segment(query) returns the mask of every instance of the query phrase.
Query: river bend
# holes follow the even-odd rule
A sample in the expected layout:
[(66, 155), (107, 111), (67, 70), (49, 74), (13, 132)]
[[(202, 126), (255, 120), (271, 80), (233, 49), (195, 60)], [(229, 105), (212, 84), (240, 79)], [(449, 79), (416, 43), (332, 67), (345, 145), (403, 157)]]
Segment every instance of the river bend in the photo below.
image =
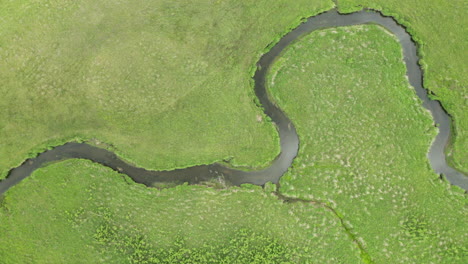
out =
[(265, 114), (269, 116), (277, 128), (280, 138), (281, 152), (267, 169), (253, 171), (245, 171), (226, 167), (218, 163), (207, 165), (203, 165), (169, 171), (151, 171), (129, 165), (110, 151), (82, 143), (70, 142), (39, 154), (37, 157), (27, 160), (21, 165), (11, 170), (6, 179), (0, 182), (0, 195), (27, 177), (35, 170), (51, 162), (74, 158), (87, 159), (101, 164), (127, 175), (136, 182), (150, 187), (157, 183), (173, 183), (180, 184), (186, 182), (193, 184), (219, 179), (229, 184), (236, 185), (247, 183), (258, 185), (263, 185), (268, 182), (278, 183), (280, 178), (292, 164), (298, 152), (299, 146), (299, 140), (294, 125), (285, 114), (272, 100), (268, 94), (265, 86), (267, 72), (270, 66), (286, 47), (301, 36), (320, 29), (370, 23), (379, 24), (394, 34), (398, 39), (402, 47), (409, 82), (422, 102), (424, 107), (430, 111), (435, 122), (438, 126), (439, 132), (429, 150), (428, 157), (431, 166), (436, 173), (444, 175), (450, 183), (468, 191), (468, 178), (462, 173), (449, 166), (446, 159), (445, 150), (450, 138), (451, 121), (450, 117), (442, 107), (439, 101), (430, 100), (426, 90), (422, 87), (423, 73), (418, 63), (417, 46), (403, 26), (399, 25), (393, 18), (383, 16), (380, 12), (370, 10), (357, 12), (349, 14), (341, 14), (334, 9), (310, 18), (281, 38), (279, 42), (259, 59), (254, 77), (255, 85), (255, 93), (264, 110)]

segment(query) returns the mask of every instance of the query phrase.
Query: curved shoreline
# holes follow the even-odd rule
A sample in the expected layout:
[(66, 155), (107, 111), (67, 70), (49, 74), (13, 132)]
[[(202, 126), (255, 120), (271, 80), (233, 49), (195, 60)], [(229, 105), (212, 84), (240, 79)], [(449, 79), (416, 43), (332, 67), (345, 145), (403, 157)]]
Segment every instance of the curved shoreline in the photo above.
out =
[(182, 183), (197, 184), (205, 181), (216, 180), (223, 181), (233, 185), (240, 185), (246, 183), (258, 185), (263, 185), (268, 182), (278, 183), (281, 177), (291, 166), (299, 148), (299, 140), (294, 125), (285, 114), (270, 98), (265, 87), (266, 75), (271, 65), (284, 49), (300, 37), (313, 31), (327, 28), (374, 23), (382, 26), (396, 36), (403, 50), (404, 61), (407, 69), (406, 73), (410, 84), (415, 90), (417, 95), (423, 102), (423, 106), (431, 112), (434, 122), (438, 125), (439, 131), (429, 150), (428, 156), (431, 166), (436, 173), (444, 175), (452, 185), (456, 185), (468, 191), (468, 177), (448, 165), (445, 153), (445, 149), (450, 137), (451, 121), (450, 117), (442, 107), (439, 101), (434, 101), (429, 99), (427, 90), (422, 87), (423, 73), (418, 63), (417, 48), (408, 32), (392, 18), (384, 16), (379, 12), (370, 10), (346, 14), (341, 14), (335, 9), (328, 11), (309, 18), (303, 23), (282, 37), (267, 53), (263, 54), (257, 64), (257, 69), (254, 76), (255, 86), (255, 93), (266, 115), (268, 115), (276, 126), (280, 139), (281, 152), (267, 169), (255, 171), (244, 171), (226, 167), (217, 163), (167, 171), (151, 171), (129, 165), (110, 151), (82, 143), (70, 142), (46, 151), (31, 159), (27, 159), (23, 164), (11, 170), (6, 178), (0, 182), (0, 195), (27, 177), (35, 170), (50, 162), (74, 158), (87, 159), (101, 164), (121, 173), (126, 174), (136, 182), (151, 187), (158, 183)]

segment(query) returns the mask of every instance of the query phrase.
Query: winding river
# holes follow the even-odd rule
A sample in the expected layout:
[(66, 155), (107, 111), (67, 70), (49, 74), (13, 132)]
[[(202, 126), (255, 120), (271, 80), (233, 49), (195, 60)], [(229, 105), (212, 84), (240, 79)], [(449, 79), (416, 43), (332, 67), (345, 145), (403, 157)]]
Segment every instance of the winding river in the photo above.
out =
[(335, 27), (356, 25), (368, 23), (379, 24), (394, 34), (398, 39), (402, 47), (409, 81), (414, 88), (418, 96), (423, 102), (423, 106), (430, 111), (436, 124), (438, 124), (439, 132), (434, 141), (428, 154), (428, 158), (434, 171), (445, 176), (451, 184), (456, 185), (468, 191), (468, 177), (448, 165), (444, 151), (450, 137), (451, 119), (438, 101), (430, 100), (422, 84), (423, 76), (422, 71), (418, 64), (417, 48), (411, 37), (402, 26), (390, 17), (385, 17), (381, 13), (369, 10), (357, 12), (350, 14), (341, 14), (334, 9), (310, 18), (305, 22), (287, 34), (267, 53), (262, 56), (257, 64), (257, 70), (254, 75), (255, 85), (255, 93), (264, 109), (265, 114), (269, 116), (276, 126), (280, 137), (281, 152), (275, 159), (268, 168), (256, 171), (244, 171), (233, 168), (229, 168), (217, 163), (209, 165), (203, 165), (169, 171), (150, 171), (127, 164), (110, 151), (82, 143), (76, 143), (70, 142), (39, 154), (37, 157), (27, 160), (20, 166), (11, 170), (6, 179), (0, 182), (0, 195), (27, 177), (35, 170), (50, 162), (74, 158), (87, 159), (111, 168), (127, 175), (136, 182), (150, 187), (157, 183), (173, 183), (180, 184), (186, 182), (194, 184), (212, 180), (219, 180), (234, 185), (249, 183), (257, 185), (263, 185), (268, 182), (278, 183), (280, 178), (292, 164), (298, 152), (299, 146), (299, 140), (293, 123), (269, 97), (265, 85), (267, 71), (270, 66), (286, 47), (302, 35), (321, 29)]

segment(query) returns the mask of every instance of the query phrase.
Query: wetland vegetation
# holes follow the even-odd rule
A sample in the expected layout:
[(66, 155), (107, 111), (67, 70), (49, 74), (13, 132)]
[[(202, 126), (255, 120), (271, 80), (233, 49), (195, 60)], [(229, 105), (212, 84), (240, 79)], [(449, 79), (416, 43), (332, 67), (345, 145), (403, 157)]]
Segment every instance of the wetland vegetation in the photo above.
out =
[(468, 38), (464, 31), (466, 22), (465, 1), (461, 0), (446, 1), (440, 0), (421, 1), (415, 0), (337, 0), (340, 12), (352, 12), (360, 10), (364, 7), (382, 11), (386, 15), (394, 17), (398, 22), (406, 27), (417, 43), (422, 66), (424, 70), (424, 86), (433, 93), (434, 98), (441, 101), (444, 107), (452, 117), (454, 131), (451, 145), (447, 148), (449, 160), (460, 170), (468, 173), (468, 123), (467, 98), (468, 90), (467, 86), (468, 76), (466, 64), (467, 56), (464, 46)]
[[(426, 154), (436, 131), (430, 118), (406, 80), (401, 48), (392, 35), (375, 24), (320, 30), (303, 37), (286, 50), (270, 71), (268, 84), (275, 100), (294, 122), (301, 141), (300, 153), (290, 171), (282, 178), (280, 189), (269, 183), (263, 188), (250, 185), (228, 188), (217, 181), (206, 186), (166, 185), (149, 188), (134, 183), (126, 176), (89, 161), (75, 159), (57, 163), (42, 168), (0, 197), (0, 258), (6, 263), (375, 263), (462, 263), (468, 262), (466, 193), (442, 181), (429, 167)], [(130, 2), (87, 2), (81, 6), (68, 1), (8, 3), (4, 1), (0, 10), (3, 26), (0, 37), (0, 56), (8, 67), (0, 69), (2, 99), (0, 105), (6, 112), (0, 116), (0, 170), (5, 176), (7, 170), (47, 146), (60, 144), (73, 138), (111, 149), (129, 161), (149, 169), (167, 169), (230, 159), (232, 165), (263, 167), (278, 154), (277, 131), (254, 103), (251, 79), (252, 68), (265, 46), (306, 17), (333, 7), (332, 1), (257, 1), (253, 4), (236, 1), (208, 1), (184, 5), (168, 1), (150, 1), (140, 6)], [(395, 16), (409, 28), (421, 45), (429, 86), (455, 116), (457, 133), (452, 161), (465, 169), (463, 147), (466, 142), (462, 94), (465, 83), (462, 58), (449, 64), (455, 53), (440, 51), (444, 29), (454, 18), (442, 17), (443, 26), (436, 26), (436, 20), (424, 24), (429, 15), (456, 8), (437, 0), (419, 7), (414, 0), (400, 6), (394, 1), (336, 1), (342, 12), (371, 7)], [(449, 50), (461, 45), (462, 35), (458, 35)], [(429, 33), (431, 28), (440, 34), (433, 39)]]
[(42, 168), (26, 179), (16, 188), (9, 190), (0, 210), (0, 256), (3, 263), (101, 263), (278, 263), (285, 261), (296, 263), (307, 263), (311, 258), (321, 263), (355, 263), (359, 261), (359, 251), (343, 229), (339, 220), (327, 209), (299, 203), (286, 205), (273, 194), (274, 186), (270, 186), (265, 189), (253, 185), (226, 189), (215, 189), (205, 186), (180, 185), (173, 188), (155, 189), (134, 183), (131, 179), (98, 164), (83, 160), (69, 160)]
[(401, 47), (395, 38), (377, 24), (327, 29), (313, 32), (290, 46), (276, 62), (270, 71), (269, 86), (274, 98), (295, 124), (302, 145), (291, 170), (281, 178), (281, 192), (286, 195), (303, 199), (328, 201), (353, 226), (352, 230), (364, 241), (368, 253), (376, 263), (462, 263), (468, 259), (466, 209), (467, 198), (461, 189), (442, 182), (430, 168), (426, 153), (436, 133), (430, 114), (421, 107), (421, 103), (405, 76)]
[(46, 147), (59, 145), (74, 139), (87, 141), (112, 150), (127, 161), (148, 169), (173, 169), (229, 159), (232, 165), (251, 167), (265, 166), (279, 153), (276, 129), (266, 118), (258, 122), (263, 113), (253, 102), (255, 97), (252, 89), (251, 70), (264, 49), (273, 40), (298, 24), (301, 19), (333, 7), (332, 2), (322, 0), (276, 1), (274, 5), (269, 1), (204, 1), (187, 4), (168, 0), (148, 1), (138, 4), (133, 1), (83, 1), (79, 4), (72, 1), (28, 1), (1, 1), (0, 58), (2, 62), (0, 94), (0, 108), (4, 110), (0, 116), (0, 174), (4, 177), (9, 169), (17, 166), (27, 158), (43, 151)]

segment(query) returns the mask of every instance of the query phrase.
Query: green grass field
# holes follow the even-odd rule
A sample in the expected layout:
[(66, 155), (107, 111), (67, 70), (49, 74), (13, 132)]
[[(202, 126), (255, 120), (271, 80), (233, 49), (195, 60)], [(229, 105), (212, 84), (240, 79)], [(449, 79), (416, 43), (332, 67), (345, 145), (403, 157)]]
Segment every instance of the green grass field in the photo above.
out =
[(466, 65), (467, 57), (465, 46), (468, 40), (468, 36), (464, 31), (467, 20), (465, 12), (467, 5), (466, 1), (460, 0), (445, 1), (441, 0), (420, 1), (416, 0), (338, 0), (338, 7), (341, 12), (351, 12), (360, 10), (364, 7), (380, 10), (385, 14), (395, 17), (397, 21), (405, 26), (418, 43), (421, 58), (421, 63), (424, 69), (424, 86), (435, 94), (438, 99), (442, 102), (444, 107), (452, 117), (455, 122), (453, 144), (448, 150), (449, 161), (459, 169), (468, 174), (468, 96), (467, 79), (468, 74)]
[[(184, 5), (162, 0), (137, 4), (133, 1), (122, 1), (117, 4), (111, 1), (86, 1), (79, 5), (70, 1), (39, 2), (35, 1), (8, 2), (1, 0), (0, 58), (3, 62), (0, 71), (1, 86), (0, 145), (0, 178), (5, 176), (8, 170), (48, 147), (58, 145), (71, 140), (85, 140), (113, 150), (130, 162), (149, 169), (169, 169), (230, 159), (232, 164), (253, 167), (265, 166), (279, 151), (276, 133), (271, 123), (255, 121), (263, 114), (252, 102), (254, 97), (250, 80), (250, 70), (265, 47), (273, 40), (298, 23), (299, 19), (333, 7), (332, 1), (276, 1), (273, 5), (268, 1), (243, 2), (235, 1), (205, 1)], [(450, 161), (458, 168), (467, 172), (468, 149), (466, 107), (466, 71), (463, 47), (467, 37), (463, 32), (463, 1), (411, 1), (339, 0), (337, 5), (342, 12), (352, 12), (365, 7), (377, 9), (395, 17), (406, 26), (419, 43), (425, 71), (425, 86), (435, 93), (455, 120), (455, 133), (453, 148), (448, 149)]]
[(300, 152), (291, 169), (281, 180), (281, 190), (286, 195), (307, 199), (327, 201), (353, 226), (353, 230), (362, 240), (375, 263), (466, 263), (468, 259), (467, 235), (468, 223), (467, 198), (459, 187), (451, 187), (430, 170), (426, 154), (436, 132), (428, 112), (423, 109), (420, 101), (406, 79), (401, 48), (396, 39), (380, 26), (367, 25), (329, 29), (312, 33), (291, 46), (275, 64), (269, 73), (269, 87), (275, 98), (296, 125), (301, 144)]
[(272, 161), (280, 150), (276, 130), (270, 122), (256, 120), (264, 114), (254, 103), (251, 69), (270, 42), (299, 23), (301, 17), (308, 17), (333, 6), (331, 2), (323, 0), (277, 1), (273, 4), (269, 1), (204, 1), (185, 4), (172, 1), (147, 1), (143, 3), (132, 1), (89, 1), (78, 4), (71, 1), (0, 1), (0, 59), (2, 63), (0, 70), (0, 108), (4, 109), (0, 115), (0, 175), (5, 176), (8, 170), (49, 146), (59, 145), (73, 139), (88, 140), (111, 149), (128, 161), (148, 169), (170, 169), (231, 159), (231, 164), (260, 168)]
[(130, 179), (100, 165), (81, 160), (71, 160), (48, 166), (36, 172), (17, 187), (10, 190), (0, 204), (0, 261), (5, 264), (28, 263), (190, 263), (280, 263), (285, 260), (294, 263), (341, 263), (358, 263), (360, 252), (341, 226), (339, 219), (326, 209), (304, 204), (285, 204), (269, 191), (263, 191), (260, 187), (219, 189), (201, 186), (182, 186), (160, 190), (133, 183)]
[[(0, 263), (406, 263), (468, 263), (467, 195), (437, 178), (429, 166), (426, 153), (436, 133), (432, 120), (407, 82), (400, 47), (393, 37), (380, 27), (368, 25), (322, 30), (304, 37), (286, 51), (269, 72), (269, 86), (274, 98), (295, 124), (300, 137), (300, 152), (292, 168), (281, 180), (281, 194), (306, 200), (312, 203), (284, 203), (273, 194), (274, 186), (268, 185), (265, 190), (250, 185), (226, 189), (186, 185), (163, 189), (147, 188), (105, 167), (83, 160), (73, 160), (56, 163), (41, 169), (0, 197)], [(467, 38), (463, 31), (463, 1), (336, 0), (259, 1), (209, 0), (185, 3), (170, 0), (136, 1), (0, 1), (0, 179), (12, 168), (48, 147), (72, 140), (86, 141), (112, 150), (129, 162), (148, 169), (170, 169), (230, 159), (233, 166), (264, 167), (277, 155), (279, 148), (276, 130), (255, 104), (251, 75), (259, 57), (270, 44), (299, 23), (301, 19), (332, 8), (336, 2), (341, 12), (349, 12), (368, 7), (396, 17), (416, 37), (422, 53), (426, 87), (432, 90), (455, 119), (456, 136), (449, 156), (457, 168), (468, 171), (466, 73), (463, 46)]]

